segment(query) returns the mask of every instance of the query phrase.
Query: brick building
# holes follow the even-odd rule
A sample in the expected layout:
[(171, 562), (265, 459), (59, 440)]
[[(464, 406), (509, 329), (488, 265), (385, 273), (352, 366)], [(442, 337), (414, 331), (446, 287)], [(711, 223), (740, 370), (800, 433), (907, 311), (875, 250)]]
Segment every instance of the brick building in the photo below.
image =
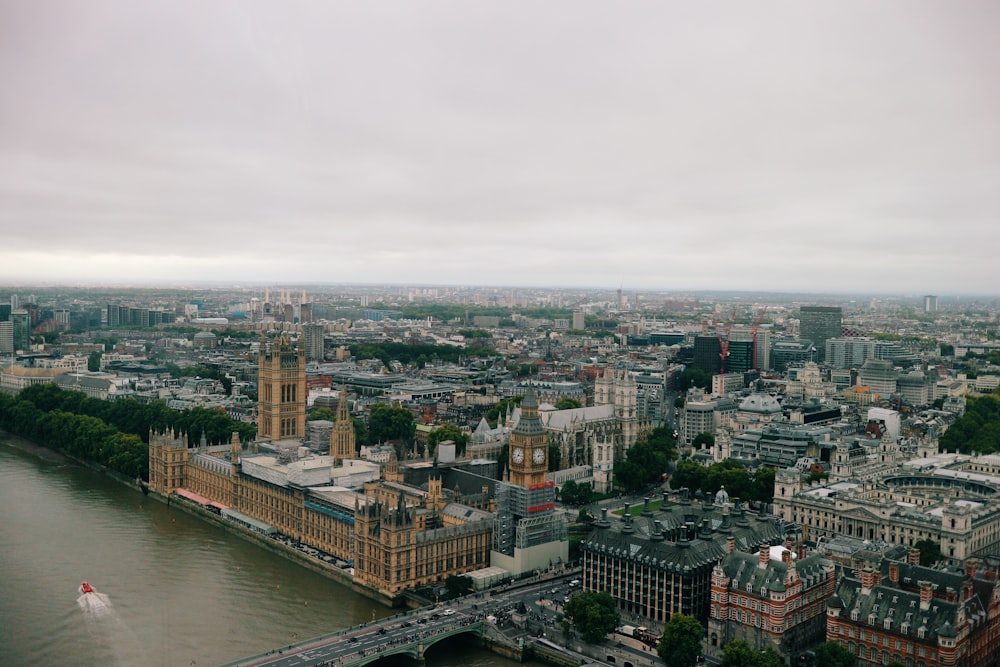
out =
[(774, 649), (785, 661), (793, 664), (809, 649), (825, 640), (827, 603), (834, 592), (834, 563), (817, 553), (800, 559), (788, 547), (762, 545), (756, 555), (735, 550), (735, 540), (729, 540), (727, 554), (713, 569), (711, 588), (711, 606), (704, 654), (717, 663), (722, 659), (724, 646), (731, 641), (743, 640), (754, 650)]
[(856, 656), (858, 667), (873, 667), (894, 661), (910, 667), (983, 667), (997, 664), (1000, 653), (1000, 589), (994, 572), (985, 572), (977, 558), (965, 561), (963, 570), (927, 568), (912, 563), (920, 555), (913, 549), (909, 562), (883, 560), (879, 566), (865, 565), (839, 580), (827, 609), (827, 640), (838, 642)]

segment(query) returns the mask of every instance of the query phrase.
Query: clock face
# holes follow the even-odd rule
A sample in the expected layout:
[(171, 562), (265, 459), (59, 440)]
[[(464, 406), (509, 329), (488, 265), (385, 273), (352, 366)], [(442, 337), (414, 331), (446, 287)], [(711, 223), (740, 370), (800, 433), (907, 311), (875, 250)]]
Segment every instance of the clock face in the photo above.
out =
[(534, 464), (540, 464), (544, 462), (546, 454), (544, 448), (535, 448), (532, 456)]
[(512, 460), (516, 463), (522, 463), (524, 460), (524, 450), (520, 448), (514, 448), (512, 452)]

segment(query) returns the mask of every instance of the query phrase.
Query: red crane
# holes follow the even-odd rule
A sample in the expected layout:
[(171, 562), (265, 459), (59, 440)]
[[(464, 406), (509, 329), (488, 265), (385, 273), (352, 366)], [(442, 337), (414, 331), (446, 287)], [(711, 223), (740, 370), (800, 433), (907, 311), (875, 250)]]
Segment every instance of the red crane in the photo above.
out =
[(725, 361), (729, 353), (730, 337), (733, 319), (735, 318), (736, 311), (734, 310), (730, 318), (730, 321), (726, 327), (725, 336), (724, 340), (714, 313), (713, 316), (713, 323), (720, 346), (720, 367), (719, 378), (720, 394), (725, 394)]
[(767, 311), (768, 307), (766, 304), (761, 313), (752, 326), (752, 368), (758, 371), (757, 352), (757, 335), (759, 327)]

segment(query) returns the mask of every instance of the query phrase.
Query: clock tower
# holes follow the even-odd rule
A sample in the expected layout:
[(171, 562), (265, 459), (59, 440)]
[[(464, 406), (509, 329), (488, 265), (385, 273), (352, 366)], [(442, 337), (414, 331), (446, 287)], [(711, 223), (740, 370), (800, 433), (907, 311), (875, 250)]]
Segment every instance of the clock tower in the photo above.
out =
[(491, 564), (504, 569), (514, 575), (547, 568), (568, 561), (567, 529), (562, 516), (554, 512), (555, 489), (553, 483), (547, 479), (548, 463), (548, 437), (540, 420), (535, 392), (530, 386), (520, 406), (520, 417), (510, 436), (508, 465), (509, 471), (508, 481), (496, 484), (496, 510), (494, 514), (493, 548), (491, 554)]
[(510, 473), (509, 480), (511, 484), (525, 488), (532, 488), (545, 483), (548, 469), (548, 439), (539, 416), (537, 400), (533, 390), (529, 390), (522, 402), (520, 419), (510, 436), (508, 465)]

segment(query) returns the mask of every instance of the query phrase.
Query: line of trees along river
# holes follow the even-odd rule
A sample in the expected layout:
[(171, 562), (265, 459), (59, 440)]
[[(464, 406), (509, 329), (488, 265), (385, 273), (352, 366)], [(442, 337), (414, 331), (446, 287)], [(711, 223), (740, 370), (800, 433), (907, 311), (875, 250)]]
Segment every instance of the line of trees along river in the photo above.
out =
[[(168, 507), (56, 453), (0, 431), (0, 506), (5, 510), (0, 526), (0, 619), (0, 663), (6, 666), (150, 665), (165, 666), (217, 665), (354, 625), (394, 613), (347, 588), (176, 509)], [(482, 650), (458, 646), (429, 657), (430, 667), (506, 667), (514, 664)], [(100, 595), (92, 600), (77, 591), (82, 579), (94, 585)]]

